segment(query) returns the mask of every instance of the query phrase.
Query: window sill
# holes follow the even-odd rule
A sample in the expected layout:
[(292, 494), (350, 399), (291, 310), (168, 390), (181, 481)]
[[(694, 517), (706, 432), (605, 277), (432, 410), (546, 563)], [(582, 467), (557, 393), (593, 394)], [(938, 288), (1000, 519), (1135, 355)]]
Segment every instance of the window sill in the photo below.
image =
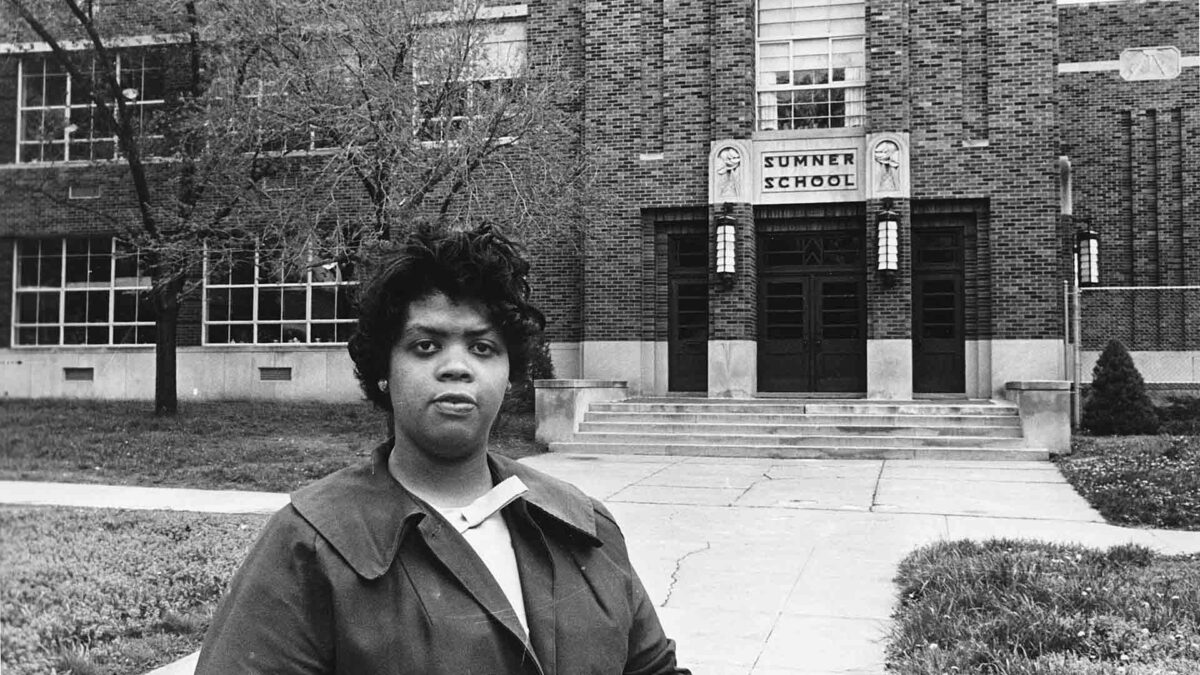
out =
[(856, 138), (865, 137), (867, 131), (866, 127), (840, 127), (827, 129), (790, 130), (774, 131), (757, 131), (752, 133), (751, 140), (758, 141), (767, 141), (790, 140), (818, 138)]

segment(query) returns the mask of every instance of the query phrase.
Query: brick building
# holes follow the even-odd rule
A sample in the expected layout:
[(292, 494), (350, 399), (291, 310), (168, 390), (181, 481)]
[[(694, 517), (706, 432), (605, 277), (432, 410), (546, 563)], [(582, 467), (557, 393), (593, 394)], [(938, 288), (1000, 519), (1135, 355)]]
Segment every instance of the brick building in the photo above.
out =
[[(937, 395), (995, 398), (1010, 380), (1069, 379), (1065, 340), (1069, 313), (1063, 282), (1073, 278), (1076, 231), (1087, 226), (1098, 235), (1100, 285), (1156, 288), (1083, 294), (1085, 360), (1109, 337), (1121, 337), (1165, 382), (1200, 382), (1200, 290), (1200, 250), (1198, 165), (1200, 128), (1200, 20), (1197, 0), (713, 0), (533, 1), (503, 8), (504, 21), (520, 23), (530, 60), (551, 52), (584, 83), (582, 148), (602, 168), (605, 212), (592, 214), (590, 235), (582, 242), (531, 242), (538, 272), (534, 293), (547, 312), (558, 377), (626, 380), (638, 394), (705, 392), (711, 396), (822, 394), (901, 399)], [(38, 195), (50, 188), (114, 213), (129, 206), (120, 163), (74, 161), (76, 151), (103, 158), (104, 143), (50, 145), (23, 141), (29, 118), (62, 109), (28, 94), (53, 78), (37, 74), (37, 44), (0, 44), (0, 166), (0, 312), (13, 328), (0, 333), (0, 391), (9, 396), (152, 396), (153, 361), (135, 299), (146, 281), (114, 264), (103, 220)], [(357, 397), (344, 347), (346, 279), (333, 275), (266, 282), (258, 278), (210, 280), (184, 308), (179, 351), (181, 397)], [(275, 315), (239, 316), (233, 308), (241, 297), (277, 297)], [(106, 278), (81, 287), (77, 271), (108, 264)]]

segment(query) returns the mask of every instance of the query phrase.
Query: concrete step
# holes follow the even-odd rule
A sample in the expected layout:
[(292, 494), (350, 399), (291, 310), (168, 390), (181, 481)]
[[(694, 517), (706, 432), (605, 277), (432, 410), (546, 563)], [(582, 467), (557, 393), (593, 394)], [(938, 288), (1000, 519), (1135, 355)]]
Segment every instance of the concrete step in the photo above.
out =
[(1022, 437), (1000, 438), (988, 436), (939, 436), (897, 435), (878, 436), (843, 433), (830, 435), (773, 435), (747, 434), (732, 436), (719, 434), (634, 432), (589, 433), (576, 433), (574, 441), (605, 444), (649, 445), (662, 444), (707, 445), (733, 444), (740, 445), (806, 447), (947, 447), (1020, 448), (1025, 446)]
[(933, 415), (837, 415), (794, 413), (722, 412), (705, 411), (697, 412), (639, 412), (618, 410), (610, 411), (598, 410), (594, 407), (585, 414), (585, 420), (592, 422), (614, 423), (717, 424), (774, 425), (799, 424), (813, 424), (831, 426), (877, 426), (958, 427), (1019, 427), (1019, 417), (1012, 414), (957, 416)]
[(961, 425), (949, 426), (882, 424), (869, 420), (849, 425), (795, 422), (789, 423), (718, 423), (647, 419), (640, 421), (623, 421), (588, 415), (580, 425), (579, 431), (589, 433), (708, 434), (724, 436), (749, 436), (768, 435), (791, 436), (825, 436), (848, 435), (883, 436), (922, 436), (1020, 438), (1023, 434), (1018, 423), (1004, 426), (971, 426)]
[(663, 443), (659, 444), (609, 443), (580, 441), (550, 443), (550, 452), (590, 454), (623, 454), (791, 459), (898, 459), (996, 461), (1048, 461), (1049, 453), (1042, 449), (1016, 448), (942, 447), (875, 447), (853, 446), (800, 447), (769, 445)]
[(1016, 416), (1018, 410), (1014, 407), (983, 403), (946, 405), (921, 403), (864, 403), (860, 402), (826, 403), (775, 402), (771, 403), (751, 402), (747, 400), (727, 401), (722, 400), (717, 402), (701, 403), (638, 401), (600, 402), (592, 404), (590, 410), (597, 412), (718, 414), (793, 414), (937, 416), (941, 417), (966, 415), (979, 416)]

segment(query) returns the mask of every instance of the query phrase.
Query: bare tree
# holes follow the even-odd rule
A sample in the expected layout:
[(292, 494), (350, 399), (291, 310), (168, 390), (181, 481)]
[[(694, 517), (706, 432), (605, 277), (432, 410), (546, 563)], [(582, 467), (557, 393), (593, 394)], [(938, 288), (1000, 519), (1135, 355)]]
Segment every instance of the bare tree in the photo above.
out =
[(123, 79), (119, 58), (127, 51), (128, 21), (108, 3), (96, 14), (86, 0), (2, 0), (45, 45), (115, 138), (138, 206), (136, 224), (114, 224), (123, 238), (137, 245), (149, 262), (157, 319), (156, 412), (176, 412), (175, 340), (181, 300), (204, 281), (196, 270), (202, 254), (211, 268), (237, 264), (247, 250), (259, 250), (258, 262), (292, 269), (362, 259), (383, 240), (421, 224), (449, 227), (486, 219), (498, 221), (519, 239), (580, 242), (597, 196), (593, 169), (582, 156), (578, 84), (551, 53), (527, 59), (524, 20), (483, 6), (481, 0), (405, 0), (383, 3), (367, 0), (157, 0), (152, 8), (128, 2), (155, 23), (150, 45), (169, 54), (174, 87), (165, 106), (149, 122), (134, 105), (140, 92)]
[[(20, 25), (48, 48), (51, 60), (69, 79), (74, 101), (90, 103), (76, 120), (76, 109), (66, 105), (47, 120), (41, 133), (80, 139), (96, 147), (109, 146), (95, 161), (106, 166), (117, 160), (125, 165), (136, 211), (134, 219), (110, 211), (96, 210), (93, 215), (109, 223), (118, 239), (139, 251), (151, 278), (151, 294), (155, 311), (155, 409), (158, 414), (175, 414), (178, 409), (176, 366), (176, 334), (181, 300), (202, 282), (195, 275), (197, 255), (210, 242), (254, 241), (255, 236), (236, 215), (240, 209), (259, 200), (261, 179), (271, 168), (270, 159), (253, 152), (232, 151), (231, 146), (217, 139), (211, 126), (195, 121), (206, 92), (209, 45), (195, 1), (163, 2), (139, 10), (145, 21), (134, 30), (123, 4), (114, 3), (98, 10), (90, 0), (5, 0), (0, 18), (14, 34)], [(143, 105), (145, 98), (162, 96), (162, 105)]]
[(241, 121), (254, 127), (234, 135), (247, 139), (257, 132), (258, 148), (297, 157), (304, 189), (279, 202), (272, 223), (260, 222), (279, 241), (319, 242), (330, 254), (355, 256), (365, 246), (422, 222), (451, 226), (486, 218), (501, 221), (516, 236), (527, 239), (566, 230), (582, 234), (588, 204), (595, 200), (594, 169), (583, 159), (579, 143), (578, 85), (551, 54), (541, 54), (535, 64), (526, 57), (523, 17), (503, 17), (476, 0), (451, 3), (438, 0), (305, 2), (290, 0), (224, 0), (213, 34), (222, 36), (223, 51), (212, 72), (211, 109), (219, 119)]

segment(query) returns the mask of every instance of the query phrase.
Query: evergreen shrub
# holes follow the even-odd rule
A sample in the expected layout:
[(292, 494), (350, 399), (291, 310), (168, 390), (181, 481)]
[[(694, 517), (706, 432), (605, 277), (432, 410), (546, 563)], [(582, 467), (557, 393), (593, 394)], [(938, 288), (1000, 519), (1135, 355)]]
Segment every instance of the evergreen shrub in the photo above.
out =
[(539, 333), (533, 338), (535, 347), (531, 350), (528, 368), (528, 379), (523, 382), (514, 383), (511, 389), (506, 395), (502, 410), (511, 413), (528, 413), (534, 411), (535, 388), (533, 384), (534, 380), (543, 379), (553, 379), (555, 376), (548, 343), (544, 333)]
[(1129, 435), (1158, 433), (1159, 422), (1153, 405), (1146, 393), (1144, 381), (1126, 348), (1120, 341), (1114, 339), (1109, 341), (1094, 367), (1091, 388), (1083, 406), (1082, 426), (1093, 434), (1102, 435)]

